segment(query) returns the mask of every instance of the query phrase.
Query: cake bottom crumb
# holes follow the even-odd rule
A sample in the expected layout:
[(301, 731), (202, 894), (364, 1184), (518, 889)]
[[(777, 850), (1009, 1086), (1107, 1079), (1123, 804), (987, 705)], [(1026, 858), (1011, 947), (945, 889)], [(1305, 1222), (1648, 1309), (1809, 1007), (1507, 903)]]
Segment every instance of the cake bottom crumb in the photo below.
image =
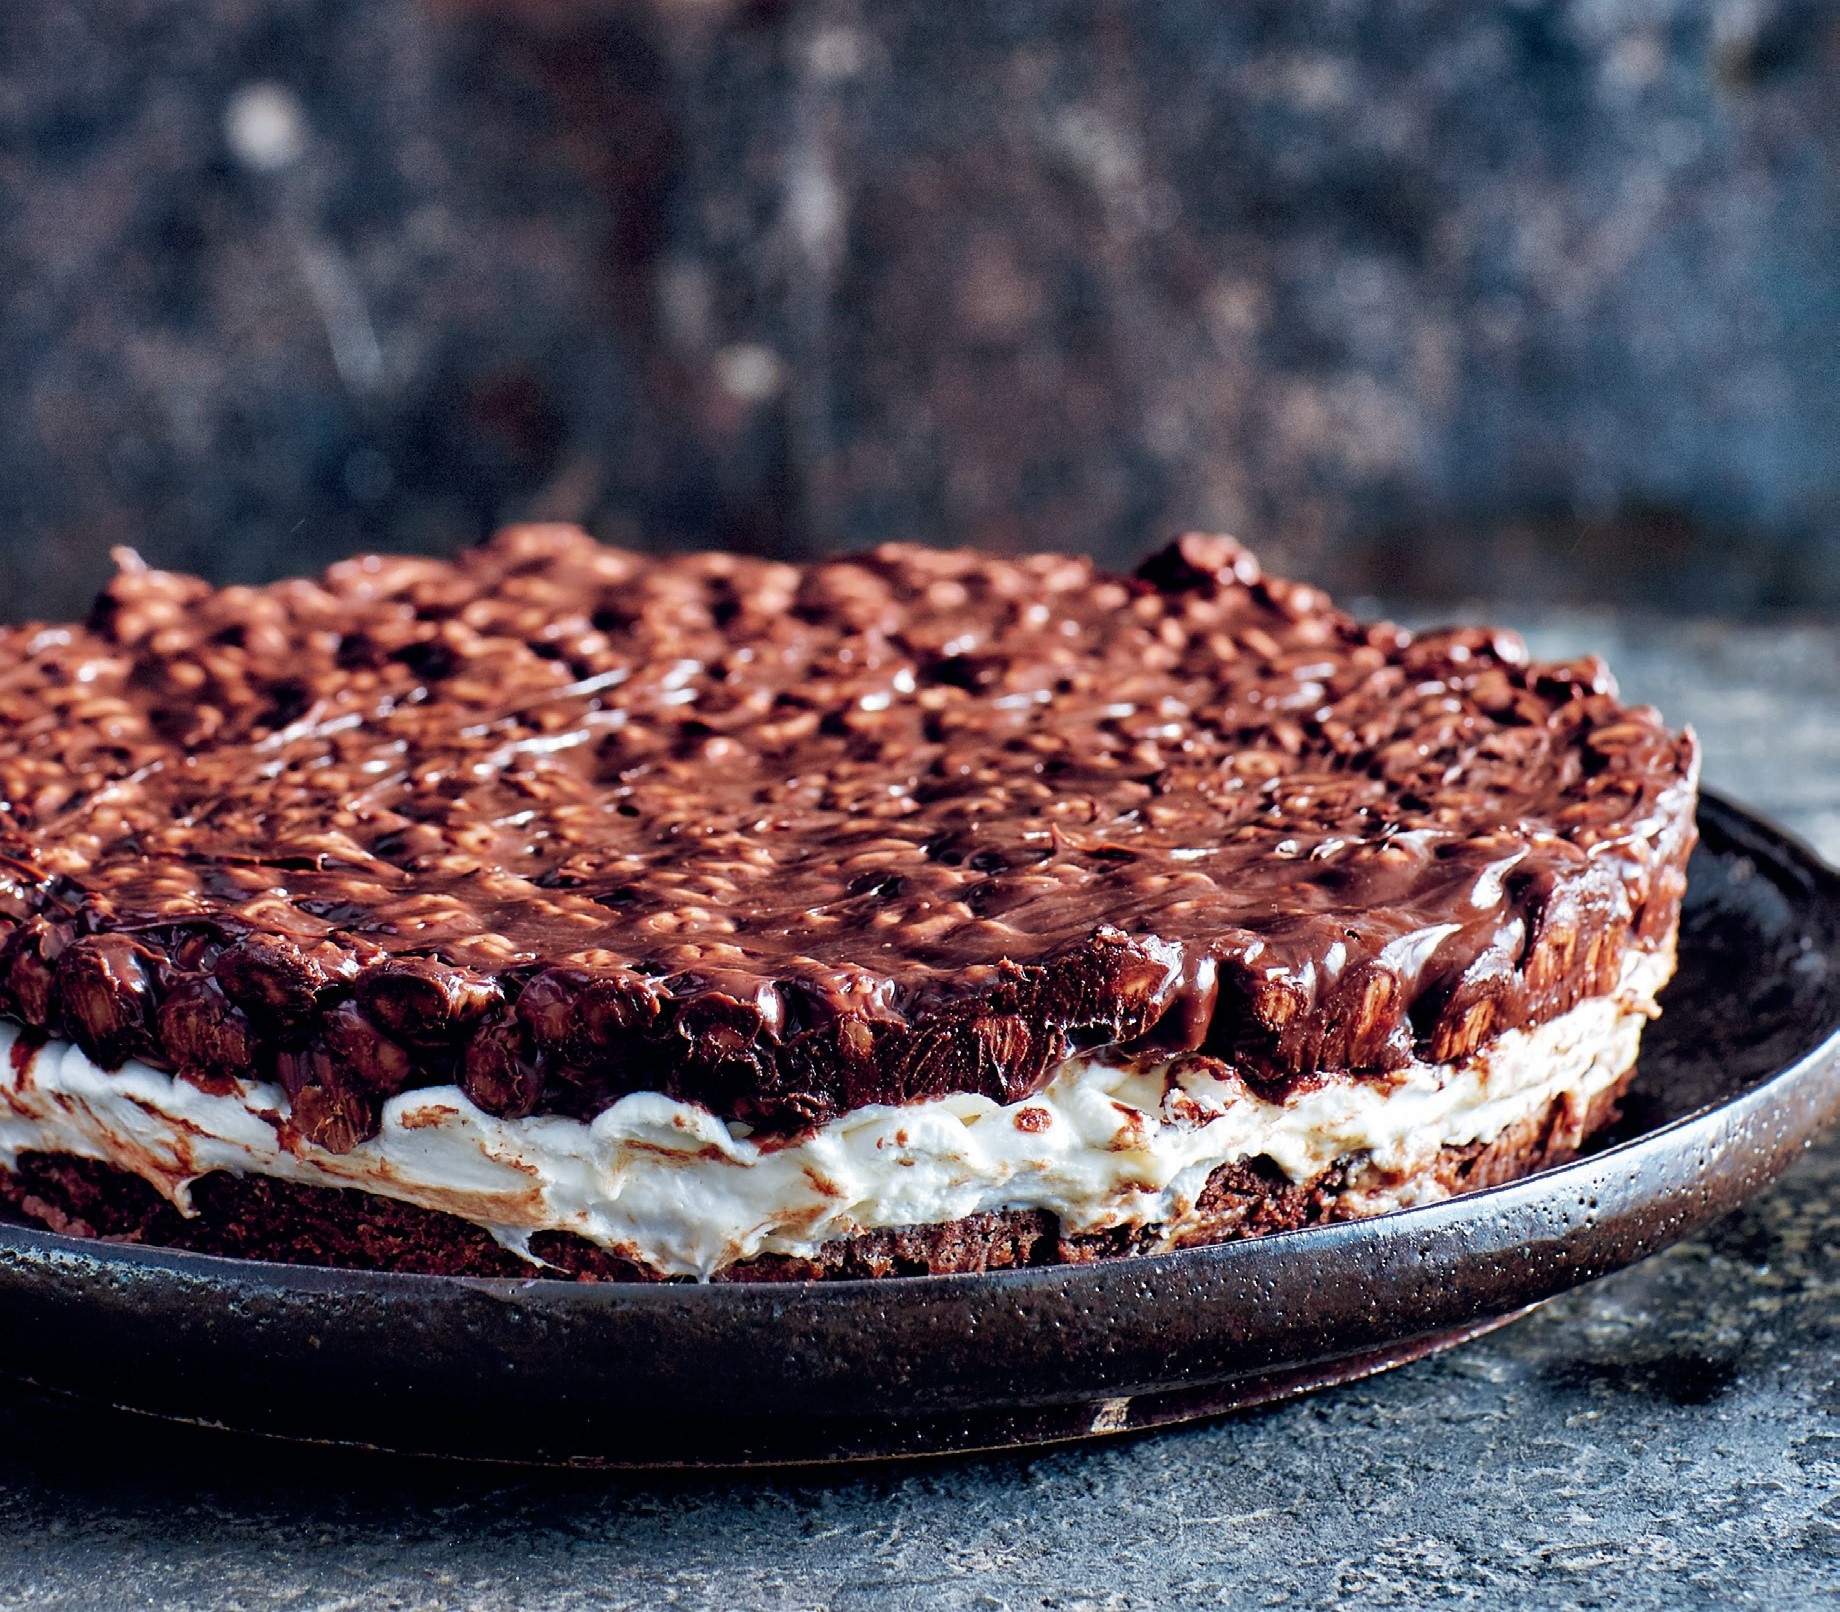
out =
[[(1586, 1104), (1565, 1093), (1486, 1143), (1444, 1148), (1411, 1175), (1383, 1176), (1361, 1157), (1345, 1159), (1300, 1184), (1263, 1158), (1223, 1165), (1211, 1174), (1195, 1213), (1174, 1239), (1155, 1224), (1069, 1236), (1046, 1210), (1020, 1210), (978, 1214), (942, 1224), (876, 1230), (824, 1244), (812, 1258), (765, 1254), (732, 1265), (712, 1276), (713, 1281), (798, 1281), (958, 1273), (1091, 1261), (1229, 1241), (1352, 1218), (1504, 1183), (1565, 1161), (1617, 1117), (1618, 1102), (1630, 1073)], [(76, 1236), (287, 1264), (460, 1276), (655, 1282), (668, 1278), (568, 1233), (536, 1232), (529, 1248), (548, 1268), (539, 1270), (470, 1221), (369, 1193), (219, 1172), (202, 1177), (190, 1189), (196, 1216), (184, 1217), (143, 1178), (111, 1165), (67, 1155), (28, 1152), (0, 1176), (0, 1218)]]

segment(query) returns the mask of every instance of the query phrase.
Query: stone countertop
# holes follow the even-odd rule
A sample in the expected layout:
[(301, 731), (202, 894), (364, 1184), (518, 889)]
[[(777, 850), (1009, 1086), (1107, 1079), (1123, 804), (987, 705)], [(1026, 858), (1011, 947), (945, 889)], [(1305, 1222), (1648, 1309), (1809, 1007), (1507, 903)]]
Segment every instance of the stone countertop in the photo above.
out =
[(188, 0), (16, 0), (0, 7), (0, 590), (12, 611), (62, 620), (83, 611), (116, 543), (223, 580), (289, 576), (380, 543), (445, 549), (515, 518), (579, 519), (604, 539), (812, 554), (899, 538), (1089, 552), (1128, 567), (1153, 534), (1190, 525), (1237, 532), (1278, 571), (1347, 591), (1618, 600), (1686, 611), (1840, 606), (1840, 95), (1840, 10), (1822, 0), (1483, 0), (1323, 5), (912, 0)]
[[(0, 1389), (0, 1605), (29, 1607), (382, 1608), (984, 1608), (1129, 1609), (1170, 1606), (1789, 1607), (1824, 1601), (1840, 1586), (1840, 1136), (1814, 1149), (1776, 1189), (1694, 1241), (1588, 1287), (1481, 1341), (1379, 1378), (1194, 1429), (1036, 1455), (959, 1459), (819, 1481), (620, 1480), (511, 1473), (291, 1450), (48, 1404)], [(1570, 615), (1529, 624), (1539, 652), (1606, 651), (1628, 691), (1697, 726), (1707, 746), (1707, 778), (1840, 858), (1840, 633), (1831, 625), (1764, 629)]]

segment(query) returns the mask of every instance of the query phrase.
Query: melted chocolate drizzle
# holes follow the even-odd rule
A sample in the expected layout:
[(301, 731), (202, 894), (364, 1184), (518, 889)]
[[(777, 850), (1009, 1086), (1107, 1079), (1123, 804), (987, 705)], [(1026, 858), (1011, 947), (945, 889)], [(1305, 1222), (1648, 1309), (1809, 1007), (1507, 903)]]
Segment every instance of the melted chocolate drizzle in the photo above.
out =
[(136, 1055), (206, 1082), (255, 1073), (286, 1085), (300, 1129), (333, 1147), (362, 1140), (394, 1091), (456, 1080), (493, 1112), (592, 1114), (631, 1089), (659, 1089), (760, 1127), (793, 1132), (855, 1106), (966, 1090), (1013, 1102), (1073, 1048), (1182, 1049), (1221, 1059), (1268, 1087), (1458, 1054), (1611, 986), (1627, 946), (1672, 937), (1691, 842), (1696, 748), (1648, 710), (1622, 707), (1601, 662), (1531, 666), (1511, 636), (1478, 628), (1418, 635), (1352, 621), (1310, 588), (1269, 577), (1230, 539), (1189, 535), (1122, 578), (1059, 555), (1006, 559), (897, 546), (804, 568), (720, 554), (651, 558), (599, 546), (571, 527), (517, 527), (453, 561), (363, 556), (311, 580), (221, 589), (124, 560), (85, 626), (0, 629), (0, 1008), (43, 1033), (68, 1033), (106, 1066)]

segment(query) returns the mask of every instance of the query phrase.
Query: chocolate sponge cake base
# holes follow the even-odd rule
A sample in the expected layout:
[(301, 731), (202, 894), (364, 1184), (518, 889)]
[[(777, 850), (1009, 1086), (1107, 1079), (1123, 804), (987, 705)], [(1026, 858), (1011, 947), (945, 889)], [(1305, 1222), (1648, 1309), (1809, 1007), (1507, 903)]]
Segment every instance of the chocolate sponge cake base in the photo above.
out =
[[(1498, 1185), (1566, 1161), (1614, 1120), (1630, 1074), (1584, 1105), (1564, 1095), (1486, 1143), (1444, 1148), (1408, 1177), (1383, 1178), (1363, 1158), (1344, 1159), (1311, 1180), (1295, 1183), (1264, 1159), (1222, 1165), (1211, 1174), (1193, 1215), (1174, 1236), (1158, 1225), (1067, 1235), (1053, 1214), (1035, 1210), (981, 1214), (946, 1223), (874, 1231), (826, 1244), (814, 1259), (762, 1254), (716, 1273), (716, 1281), (820, 1280), (959, 1273), (1088, 1261), (1242, 1239), (1373, 1213), (1377, 1197), (1393, 1193), (1402, 1202), (1424, 1201)], [(94, 1160), (26, 1152), (10, 1172), (0, 1170), (0, 1218), (78, 1236), (291, 1264), (457, 1276), (653, 1282), (662, 1279), (650, 1269), (567, 1233), (537, 1233), (529, 1246), (545, 1267), (535, 1267), (471, 1222), (375, 1195), (222, 1173), (201, 1177), (190, 1189), (195, 1215), (183, 1216), (142, 1178)]]

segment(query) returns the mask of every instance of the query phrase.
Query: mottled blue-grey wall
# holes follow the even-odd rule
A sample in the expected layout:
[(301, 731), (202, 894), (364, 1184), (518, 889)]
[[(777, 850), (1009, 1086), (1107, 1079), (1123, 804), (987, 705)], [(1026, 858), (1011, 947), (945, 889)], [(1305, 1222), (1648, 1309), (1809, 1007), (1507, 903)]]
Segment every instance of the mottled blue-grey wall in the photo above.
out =
[(619, 540), (805, 552), (890, 537), (1083, 548), (1123, 562), (1172, 526), (1225, 526), (1319, 581), (1374, 592), (1614, 598), (1709, 609), (1840, 605), (1840, 14), (1830, 0), (1508, 0), (949, 4), (931, 0), (519, 0), (40, 0), (0, 7), (0, 572), (11, 614), (79, 609), (115, 542), (223, 577), (267, 577), (370, 544), (447, 549), (510, 516), (569, 516)]

